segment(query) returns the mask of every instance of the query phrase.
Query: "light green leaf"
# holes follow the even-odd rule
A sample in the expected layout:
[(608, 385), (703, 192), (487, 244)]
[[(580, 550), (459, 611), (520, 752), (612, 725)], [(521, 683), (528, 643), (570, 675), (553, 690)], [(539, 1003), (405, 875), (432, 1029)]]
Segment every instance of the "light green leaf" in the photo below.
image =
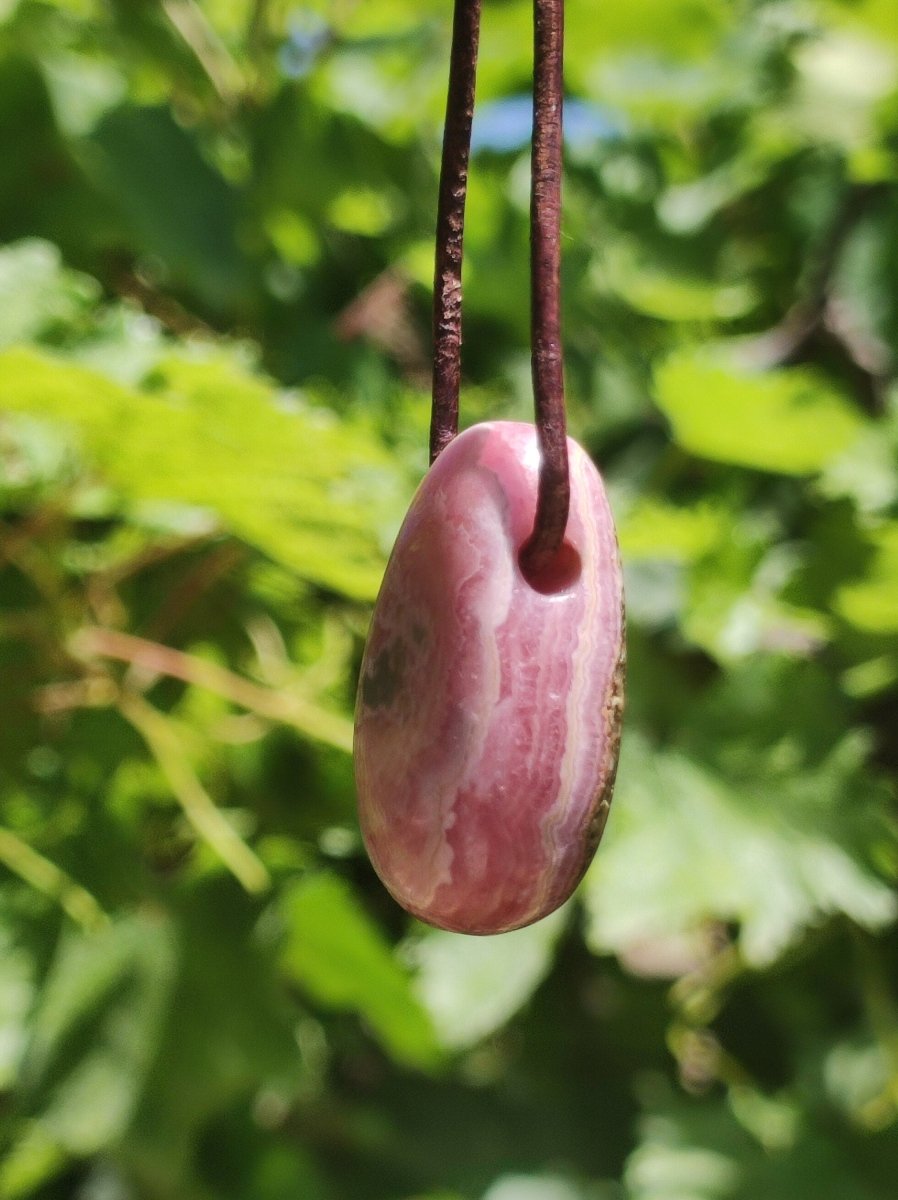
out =
[(894, 1065), (890, 1060), (886, 1044), (868, 1036), (846, 1039), (836, 1043), (828, 1053), (823, 1068), (826, 1090), (836, 1103), (862, 1125), (875, 1117), (877, 1108), (889, 1112), (888, 1100), (894, 1076)]
[(835, 600), (836, 611), (857, 628), (872, 634), (892, 634), (898, 632), (898, 522), (889, 522), (871, 535), (873, 554), (865, 577), (857, 582), (846, 584), (838, 590)]
[(689, 507), (672, 505), (656, 498), (648, 497), (637, 502), (624, 517), (619, 527), (619, 538), (621, 549), (626, 559), (662, 559), (680, 562), (691, 562), (703, 556), (713, 549), (725, 534), (731, 523), (731, 514), (706, 502)]
[(709, 280), (679, 278), (658, 272), (652, 273), (644, 269), (620, 281), (617, 290), (631, 307), (638, 311), (665, 321), (691, 321), (730, 320), (748, 314), (757, 302), (757, 296), (747, 284), (721, 285)]
[(16, 942), (9, 925), (5, 921), (0, 926), (0, 1089), (7, 1090), (16, 1078), (26, 1039), (27, 1022), (34, 997), (35, 985), (34, 981), (35, 965), (27, 951)]
[[(889, 1193), (870, 1186), (859, 1170), (850, 1144), (833, 1135), (831, 1123), (824, 1127), (807, 1114), (799, 1123), (795, 1104), (789, 1096), (771, 1098), (748, 1088), (731, 1089), (729, 1107), (717, 1102), (676, 1099), (642, 1121), (640, 1143), (629, 1158), (624, 1172), (625, 1200), (795, 1200), (811, 1179), (815, 1200), (883, 1200)], [(771, 1138), (764, 1136), (772, 1127), (776, 1134)]]
[(603, 248), (596, 266), (597, 273), (634, 310), (665, 321), (702, 322), (733, 319), (748, 314), (757, 302), (757, 293), (745, 280), (726, 282), (699, 275), (686, 275), (672, 266), (665, 269), (665, 264), (649, 258), (637, 244), (631, 245), (620, 241)]
[(337, 421), (333, 414), (278, 395), (267, 382), (248, 373), (237, 361), (221, 354), (169, 359), (159, 365), (143, 392), (117, 385), (95, 372), (19, 349), (0, 354), (0, 407), (61, 422), (78, 432), (83, 447), (136, 513), (155, 520), (166, 505), (189, 506), (221, 520), (227, 528), (306, 578), (356, 597), (373, 598), (380, 583), (384, 559), (382, 536), (397, 517), (403, 490), (398, 473), (373, 436), (360, 425)]
[(71, 485), (78, 473), (77, 459), (63, 431), (50, 427), (44, 422), (27, 417), (0, 414), (0, 502), (12, 505), (38, 501), (46, 493), (52, 494), (62, 486)]
[(504, 1175), (495, 1181), (484, 1196), (482, 1200), (585, 1200), (595, 1194), (593, 1190), (586, 1191), (575, 1183), (559, 1176), (533, 1175)]
[(322, 872), (307, 876), (284, 894), (282, 914), (288, 930), (282, 957), (283, 970), (319, 1002), (329, 1007), (354, 1011), (360, 1014), (389, 1052), (399, 1061), (417, 1067), (432, 1066), (440, 1057), (431, 1022), (414, 995), (409, 974), (398, 962), (377, 926), (363, 910), (347, 884), (333, 874)]
[(848, 4), (845, 0), (824, 0), (827, 15), (835, 21), (839, 21), (855, 29), (873, 33), (878, 37), (890, 40), (898, 45), (898, 23), (895, 19), (895, 10), (891, 0), (856, 0)]
[[(613, 812), (599, 855), (587, 876), (583, 892), (588, 915), (587, 939), (596, 952), (620, 951), (644, 941), (676, 937), (693, 932), (709, 919), (739, 922), (741, 951), (757, 966), (772, 962), (801, 932), (831, 913), (844, 913), (865, 927), (876, 929), (898, 916), (898, 901), (893, 891), (849, 846), (848, 829), (839, 829), (839, 815), (845, 808), (845, 779), (858, 753), (849, 743), (836, 747), (816, 772), (782, 778), (759, 774), (755, 788), (728, 780), (680, 753), (657, 751), (632, 730), (625, 738)], [(842, 820), (850, 826), (851, 813)]]
[(396, 214), (396, 198), (374, 189), (362, 189), (355, 185), (337, 196), (329, 207), (328, 216), (334, 227), (344, 232), (369, 237), (381, 236), (394, 222)]
[(670, 1109), (651, 1114), (641, 1121), (639, 1144), (628, 1160), (624, 1174), (627, 1200), (727, 1200), (743, 1194), (740, 1185), (744, 1177), (746, 1160), (759, 1153), (759, 1149), (721, 1105), (698, 1106), (672, 1105)]
[(31, 1039), (23, 1064), (23, 1082), (33, 1112), (39, 1113), (43, 1127), (58, 1144), (76, 1154), (92, 1154), (119, 1138), (130, 1124), (149, 1071), (174, 976), (175, 954), (171, 928), (160, 915), (150, 914), (122, 919), (103, 932), (89, 935), (69, 931), (62, 941), (34, 1019)]
[(794, 58), (797, 76), (790, 116), (791, 124), (812, 140), (839, 146), (850, 152), (872, 148), (876, 106), (891, 94), (898, 82), (898, 56), (893, 48), (883, 42), (853, 31), (821, 30), (818, 37), (806, 41), (797, 51)]
[(784, 544), (766, 545), (762, 540), (762, 530), (733, 525), (729, 541), (720, 542), (714, 555), (703, 558), (691, 570), (682, 628), (686, 636), (722, 662), (734, 662), (761, 651), (785, 652), (805, 657), (829, 639), (831, 623), (816, 609), (794, 605), (781, 597), (802, 562), (795, 548)]
[(896, 451), (898, 447), (898, 417), (894, 416), (887, 425), (881, 422), (869, 424), (845, 452), (829, 463), (823, 472), (817, 484), (823, 494), (832, 497), (849, 496), (861, 511), (867, 513), (883, 512), (898, 500), (898, 470), (896, 466)]
[(863, 421), (824, 377), (805, 367), (753, 373), (728, 361), (721, 352), (683, 351), (669, 357), (655, 373), (656, 401), (671, 423), (675, 440), (688, 451), (702, 457), (788, 475), (811, 474), (821, 469), (850, 445), (862, 428)]
[(898, 655), (883, 655), (856, 664), (844, 672), (842, 679), (842, 684), (847, 694), (855, 698), (864, 699), (894, 686), (898, 681)]
[(100, 287), (91, 277), (62, 269), (61, 254), (55, 245), (39, 239), (25, 239), (0, 250), (0, 347), (39, 338), (55, 328), (69, 324), (86, 315), (99, 299)]
[(68, 1162), (68, 1156), (48, 1134), (39, 1121), (32, 1121), (25, 1124), (15, 1142), (6, 1153), (0, 1165), (0, 1200), (18, 1200), (32, 1195), (43, 1185), (62, 1172)]
[(500, 1028), (524, 1005), (551, 968), (555, 946), (565, 926), (567, 910), (563, 909), (528, 927), (500, 935), (474, 938), (441, 930), (430, 931), (409, 944), (408, 955), (415, 966), (417, 991), (431, 1016), (443, 1044), (453, 1049), (469, 1047)]

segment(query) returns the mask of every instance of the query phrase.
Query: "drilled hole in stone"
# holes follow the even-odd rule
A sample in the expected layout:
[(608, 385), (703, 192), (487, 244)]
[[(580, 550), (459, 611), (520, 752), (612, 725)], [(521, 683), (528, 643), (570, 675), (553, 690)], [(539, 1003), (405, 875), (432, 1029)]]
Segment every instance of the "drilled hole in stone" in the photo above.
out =
[(526, 563), (523, 552), (519, 553), (519, 564), (524, 577), (532, 588), (543, 595), (553, 595), (562, 593), (573, 587), (579, 580), (582, 568), (580, 555), (573, 545), (565, 540), (552, 560), (538, 571), (534, 571), (532, 567)]

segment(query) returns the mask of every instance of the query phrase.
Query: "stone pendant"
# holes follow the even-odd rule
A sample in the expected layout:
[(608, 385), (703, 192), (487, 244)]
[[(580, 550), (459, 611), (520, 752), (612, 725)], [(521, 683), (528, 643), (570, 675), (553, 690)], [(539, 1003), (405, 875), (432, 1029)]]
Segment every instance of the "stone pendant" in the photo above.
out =
[(566, 538), (554, 571), (531, 584), (522, 573), (518, 556), (533, 527), (540, 455), (534, 426), (495, 421), (478, 425), (458, 436), (440, 455), (417, 492), (392, 552), (375, 610), (361, 670), (356, 710), (355, 767), (361, 828), (372, 863), (389, 891), (410, 913), (438, 927), (473, 934), (498, 933), (533, 923), (569, 898), (594, 854), (608, 815), (618, 758), (625, 658), (622, 579), (614, 526), (600, 475), (582, 447), (569, 439), (571, 502)]

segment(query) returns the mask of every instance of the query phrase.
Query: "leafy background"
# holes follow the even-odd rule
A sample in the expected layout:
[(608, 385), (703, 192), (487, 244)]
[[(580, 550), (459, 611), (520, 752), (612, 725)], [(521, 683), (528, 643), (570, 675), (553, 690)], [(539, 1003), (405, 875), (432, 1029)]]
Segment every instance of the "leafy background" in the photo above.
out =
[[(449, 0), (2, 0), (0, 59), (0, 1183), (1, 1200), (795, 1200), (894, 1200), (898, 1165), (898, 686), (898, 23), (893, 0), (569, 0), (565, 303), (571, 426), (606, 472), (627, 568), (631, 670), (622, 766), (609, 832), (575, 901), (539, 926), (491, 940), (450, 936), (409, 923), (375, 880), (358, 841), (349, 753), (354, 674), (386, 553), (426, 458), (429, 275), (449, 20)], [(465, 420), (530, 413), (526, 296), (529, 7), (525, 0), (486, 0), (468, 240)]]

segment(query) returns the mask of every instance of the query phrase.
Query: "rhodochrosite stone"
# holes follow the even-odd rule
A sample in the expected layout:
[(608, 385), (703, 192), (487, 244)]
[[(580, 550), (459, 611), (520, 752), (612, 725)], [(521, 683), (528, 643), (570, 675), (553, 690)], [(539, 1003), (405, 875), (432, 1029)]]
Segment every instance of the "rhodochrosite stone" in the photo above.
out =
[(446, 929), (479, 934), (507, 931), (544, 917), (569, 897), (594, 853), (607, 817), (617, 763), (623, 683), (624, 637), (621, 574), (613, 523), (600, 476), (585, 452), (570, 439), (571, 506), (564, 549), (557, 571), (533, 585), (522, 574), (518, 556), (533, 527), (540, 459), (535, 429), (527, 424), (499, 422), (478, 425), (457, 437), (442, 453), (420, 486), (398, 537), (378, 599), (362, 666), (356, 713), (355, 760), (361, 827), (372, 862), (389, 891), (409, 912)]

